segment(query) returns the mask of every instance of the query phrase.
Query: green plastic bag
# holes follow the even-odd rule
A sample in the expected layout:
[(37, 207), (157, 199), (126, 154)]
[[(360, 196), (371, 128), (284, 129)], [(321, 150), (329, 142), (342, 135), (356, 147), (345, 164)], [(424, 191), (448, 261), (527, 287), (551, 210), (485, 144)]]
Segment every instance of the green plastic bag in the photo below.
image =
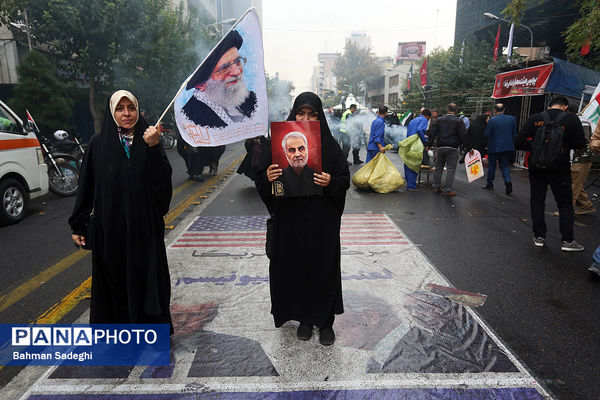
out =
[(414, 134), (399, 142), (399, 146), (398, 153), (402, 159), (405, 165), (410, 169), (415, 172), (419, 172), (422, 163), (423, 157), (424, 146), (418, 134)]
[(396, 190), (405, 184), (403, 177), (386, 155), (382, 153), (378, 153), (371, 162), (375, 164), (373, 171), (368, 181), (369, 186), (375, 191), (379, 193), (388, 193)]

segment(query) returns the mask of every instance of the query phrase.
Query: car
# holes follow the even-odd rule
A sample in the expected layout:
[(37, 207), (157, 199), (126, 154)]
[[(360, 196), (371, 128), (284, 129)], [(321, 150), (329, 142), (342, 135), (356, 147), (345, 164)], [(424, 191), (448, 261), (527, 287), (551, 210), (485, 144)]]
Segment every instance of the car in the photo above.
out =
[(18, 223), (25, 218), (30, 200), (40, 197), (48, 193), (49, 186), (47, 169), (39, 142), (34, 132), (27, 129), (23, 122), (5, 103), (0, 100), (0, 225), (6, 225)]

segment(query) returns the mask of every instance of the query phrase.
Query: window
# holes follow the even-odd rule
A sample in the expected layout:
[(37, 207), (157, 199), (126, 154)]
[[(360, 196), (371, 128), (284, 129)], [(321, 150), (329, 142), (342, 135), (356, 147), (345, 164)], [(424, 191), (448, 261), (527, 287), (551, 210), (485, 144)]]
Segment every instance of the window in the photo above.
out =
[(388, 96), (388, 104), (396, 104), (398, 101), (398, 93), (390, 93)]
[(394, 75), (389, 78), (389, 87), (393, 87), (398, 85), (399, 81), (399, 77), (398, 75)]
[(0, 131), (8, 132), (13, 133), (24, 133), (19, 130), (19, 125), (15, 119), (2, 107), (0, 105)]

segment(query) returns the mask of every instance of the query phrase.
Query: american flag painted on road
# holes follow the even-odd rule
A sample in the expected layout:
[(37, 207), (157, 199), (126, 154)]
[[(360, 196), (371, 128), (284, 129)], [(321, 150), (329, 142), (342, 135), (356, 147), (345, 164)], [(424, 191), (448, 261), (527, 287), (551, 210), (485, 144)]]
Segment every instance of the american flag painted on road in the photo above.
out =
[[(266, 221), (269, 216), (200, 216), (168, 247), (173, 248), (186, 248), (255, 247), (264, 247), (266, 234)], [(397, 246), (410, 244), (388, 217), (382, 214), (344, 214), (342, 218), (341, 239), (341, 246)]]

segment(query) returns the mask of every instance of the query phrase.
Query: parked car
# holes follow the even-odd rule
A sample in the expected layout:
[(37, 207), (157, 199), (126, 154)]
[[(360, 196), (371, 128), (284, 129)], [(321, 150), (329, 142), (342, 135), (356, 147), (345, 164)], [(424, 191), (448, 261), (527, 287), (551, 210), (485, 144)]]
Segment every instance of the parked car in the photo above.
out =
[(0, 224), (4, 225), (17, 223), (25, 218), (29, 200), (45, 195), (49, 190), (48, 171), (39, 142), (34, 132), (28, 132), (22, 120), (4, 103), (0, 100)]

